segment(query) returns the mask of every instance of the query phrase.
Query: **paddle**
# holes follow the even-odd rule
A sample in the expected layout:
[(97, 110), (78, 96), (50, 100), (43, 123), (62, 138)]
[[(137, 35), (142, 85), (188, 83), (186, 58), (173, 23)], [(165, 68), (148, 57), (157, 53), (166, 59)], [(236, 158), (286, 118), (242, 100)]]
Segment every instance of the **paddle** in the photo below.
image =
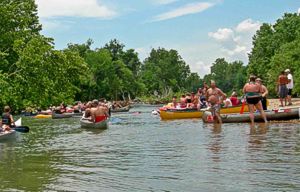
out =
[(242, 106), (240, 110), (240, 114), (243, 114), (244, 113), (245, 103), (246, 105), (246, 100), (247, 99), (243, 98)]
[(28, 126), (24, 126), (20, 125), (22, 124), (22, 118), (19, 118), (15, 123), (15, 127), (12, 127), (13, 130), (20, 132), (25, 133), (29, 132), (29, 127)]
[(12, 129), (18, 132), (25, 133), (29, 132), (29, 127), (27, 126), (19, 126), (15, 127), (12, 127)]

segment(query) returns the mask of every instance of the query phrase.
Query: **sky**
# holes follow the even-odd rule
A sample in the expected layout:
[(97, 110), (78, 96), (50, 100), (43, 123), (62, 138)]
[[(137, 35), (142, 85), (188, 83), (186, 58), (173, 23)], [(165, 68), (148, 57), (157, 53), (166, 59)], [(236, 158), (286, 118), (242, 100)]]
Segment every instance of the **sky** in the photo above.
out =
[(262, 23), (268, 23), (273, 24), (286, 13), (300, 13), (300, 0), (294, 0), (181, 0), (36, 0), (38, 7), (38, 14), (43, 27), (42, 34), (54, 38), (55, 46), (56, 49), (62, 49), (66, 48), (68, 43), (85, 43), (89, 38), (94, 41), (94, 48), (102, 47), (112, 39), (117, 39), (126, 46), (125, 49), (135, 49), (139, 54), (140, 59), (143, 61), (149, 54), (152, 48), (156, 49), (160, 47), (168, 49), (176, 49), (186, 63), (190, 66), (191, 72), (196, 72), (202, 77), (206, 74), (210, 74), (210, 67), (217, 58), (224, 58), (230, 62), (237, 60), (243, 61), (246, 65), (248, 62), (248, 54), (251, 50), (252, 46), (252, 37), (259, 28)]

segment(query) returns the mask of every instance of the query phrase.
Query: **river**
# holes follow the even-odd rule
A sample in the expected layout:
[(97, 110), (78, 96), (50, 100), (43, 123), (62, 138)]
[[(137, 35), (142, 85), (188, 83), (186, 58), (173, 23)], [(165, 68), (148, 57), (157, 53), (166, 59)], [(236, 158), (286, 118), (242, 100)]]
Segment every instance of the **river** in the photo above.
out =
[(11, 140), (0, 143), (0, 191), (107, 191), (111, 192), (126, 191), (196, 191), (300, 191), (300, 125), (293, 123), (271, 123), (267, 126), (258, 123), (254, 128), (247, 124), (225, 124), (218, 126), (204, 124), (198, 119), (163, 121), (157, 116), (151, 115), (151, 111), (155, 107), (138, 107), (132, 109), (129, 113), (115, 114), (108, 130), (89, 130), (80, 128), (79, 118), (63, 119), (43, 119), (23, 118), (23, 125), (30, 126), (30, 132), (18, 135), (16, 139)]

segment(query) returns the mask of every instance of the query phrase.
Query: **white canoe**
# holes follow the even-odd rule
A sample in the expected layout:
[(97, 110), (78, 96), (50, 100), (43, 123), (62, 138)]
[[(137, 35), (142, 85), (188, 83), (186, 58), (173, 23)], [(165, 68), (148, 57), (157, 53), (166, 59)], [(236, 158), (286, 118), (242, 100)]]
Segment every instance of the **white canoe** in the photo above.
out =
[(90, 121), (87, 119), (85, 119), (81, 118), (80, 121), (81, 127), (84, 128), (89, 128), (102, 129), (106, 129), (108, 128), (109, 118), (107, 118), (107, 119), (100, 122), (95, 123)]
[[(12, 130), (8, 131), (0, 132), (0, 141), (5, 140), (6, 140), (10, 139), (15, 138), (16, 134), (16, 131), (15, 130)], [(21, 126), (22, 122), (21, 123), (22, 119), (20, 117), (15, 123), (16, 126)]]

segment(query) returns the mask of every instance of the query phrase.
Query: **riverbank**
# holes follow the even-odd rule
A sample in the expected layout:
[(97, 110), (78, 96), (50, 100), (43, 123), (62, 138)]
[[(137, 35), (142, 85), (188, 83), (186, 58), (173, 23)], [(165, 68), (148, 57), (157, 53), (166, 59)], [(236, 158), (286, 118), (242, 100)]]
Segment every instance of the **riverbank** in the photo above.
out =
[[(280, 104), (280, 103), (279, 99), (268, 99), (269, 103), (268, 109), (278, 109)], [(300, 107), (300, 98), (292, 98), (292, 103), (293, 105), (288, 106), (284, 106), (284, 108), (291, 108)]]

